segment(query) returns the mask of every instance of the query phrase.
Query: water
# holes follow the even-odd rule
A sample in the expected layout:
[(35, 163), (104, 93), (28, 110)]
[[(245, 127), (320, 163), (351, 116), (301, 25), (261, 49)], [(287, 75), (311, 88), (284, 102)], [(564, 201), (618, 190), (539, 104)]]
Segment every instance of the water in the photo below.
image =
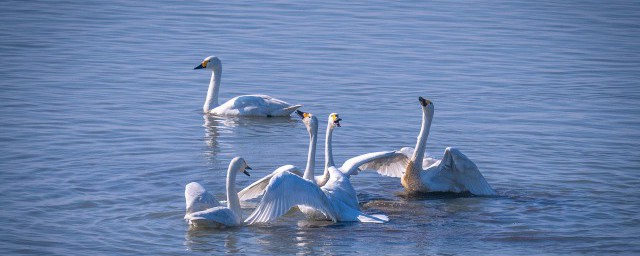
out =
[[(517, 1), (457, 3), (441, 2), (392, 2), (344, 3), (340, 1), (255, 3), (249, 2), (219, 3), (191, 2), (178, 5), (162, 1), (83, 2), (5, 1), (0, 6), (0, 206), (0, 250), (2, 254), (101, 255), (217, 254), (223, 252), (250, 254), (517, 254), (585, 254), (640, 253), (640, 198), (637, 193), (640, 182), (640, 23), (640, 3), (584, 1), (569, 3)], [(388, 214), (392, 221), (384, 225), (310, 222), (295, 214), (266, 227), (246, 227), (223, 230), (189, 231), (184, 222), (184, 184), (197, 180), (223, 199), (225, 170), (232, 157), (243, 155), (254, 169), (252, 177), (237, 177), (241, 187), (285, 164), (304, 166), (308, 137), (299, 119), (227, 119), (202, 117), (201, 110), (210, 74), (191, 69), (209, 54), (219, 56), (223, 63), (221, 100), (247, 93), (265, 93), (290, 102), (304, 104), (304, 110), (320, 116), (322, 131), (328, 113), (339, 112), (344, 125), (334, 132), (334, 154), (338, 163), (362, 153), (413, 146), (420, 124), (419, 94), (435, 102), (436, 111), (426, 152), (439, 158), (446, 146), (455, 146), (475, 161), (499, 197), (454, 196), (445, 194), (406, 197), (397, 179), (365, 174), (352, 178), (365, 212)]]

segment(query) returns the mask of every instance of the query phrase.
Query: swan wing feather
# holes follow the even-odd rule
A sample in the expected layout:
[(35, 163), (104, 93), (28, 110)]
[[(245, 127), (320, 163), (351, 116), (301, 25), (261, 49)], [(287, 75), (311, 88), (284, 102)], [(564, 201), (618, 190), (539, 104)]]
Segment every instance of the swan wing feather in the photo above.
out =
[(334, 210), (326, 195), (316, 184), (290, 172), (282, 172), (277, 174), (271, 179), (259, 204), (252, 214), (244, 221), (249, 224), (269, 222), (283, 215), (291, 208), (297, 205), (303, 205), (313, 208), (322, 212), (334, 221), (337, 220)]
[(256, 198), (262, 196), (265, 190), (271, 179), (275, 175), (279, 173), (287, 171), (295, 174), (299, 176), (302, 176), (298, 168), (292, 165), (286, 165), (278, 168), (270, 174), (254, 182), (238, 192), (239, 200), (244, 201)]
[(399, 178), (403, 175), (406, 168), (409, 162), (409, 157), (401, 150), (399, 151), (387, 151), (368, 153), (349, 159), (340, 167), (340, 170), (347, 175), (355, 175), (362, 170), (374, 170), (382, 175)]
[[(457, 149), (449, 147), (445, 149), (444, 156), (437, 166), (435, 165), (431, 168), (438, 167), (440, 168), (434, 175), (432, 179), (435, 180), (445, 180), (449, 182), (451, 186), (461, 188), (456, 190), (467, 190), (475, 195), (494, 195), (496, 194), (479, 170), (473, 161)], [(451, 191), (454, 192), (463, 192), (461, 191)]]
[[(423, 169), (425, 169), (438, 162), (438, 159), (436, 159), (430, 156), (426, 155), (425, 156), (423, 159), (422, 165)], [(410, 147), (404, 147), (398, 151), (404, 154), (410, 159), (415, 151), (414, 148)]]
[(212, 114), (221, 115), (257, 116), (287, 116), (303, 105), (292, 105), (286, 102), (267, 95), (240, 95), (242, 96), (237, 96), (231, 99), (210, 111)]
[(189, 224), (198, 227), (214, 227), (218, 225), (231, 226), (236, 226), (240, 224), (237, 220), (239, 219), (229, 208), (222, 206), (217, 206), (219, 207), (209, 208), (209, 209), (192, 213), (185, 216), (185, 220), (187, 220)]
[(196, 182), (191, 182), (185, 186), (186, 213), (189, 214), (195, 212), (202, 211), (211, 208), (216, 207), (221, 205), (215, 198), (212, 194), (207, 191), (202, 185)]

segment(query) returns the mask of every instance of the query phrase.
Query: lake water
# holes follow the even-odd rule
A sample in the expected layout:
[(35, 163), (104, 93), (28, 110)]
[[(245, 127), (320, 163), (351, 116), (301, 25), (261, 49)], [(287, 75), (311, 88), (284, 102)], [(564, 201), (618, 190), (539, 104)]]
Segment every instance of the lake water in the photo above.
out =
[[(215, 3), (192, 1), (178, 5), (165, 1), (3, 1), (0, 12), (0, 253), (50, 255), (154, 255), (239, 253), (244, 254), (525, 254), (640, 254), (640, 26), (640, 3), (621, 1), (578, 1), (570, 4), (553, 1), (390, 2), (296, 1)], [(285, 164), (305, 165), (308, 135), (299, 118), (233, 119), (203, 117), (201, 109), (211, 73), (192, 69), (207, 55), (217, 55), (223, 62), (221, 101), (240, 94), (262, 93), (303, 105), (303, 109), (320, 117), (323, 132), (329, 112), (339, 112), (344, 124), (334, 132), (334, 153), (337, 163), (363, 153), (414, 146), (420, 123), (419, 95), (434, 101), (436, 111), (426, 152), (440, 158), (445, 147), (454, 145), (474, 161), (499, 195), (494, 197), (440, 194), (406, 197), (398, 180), (369, 173), (351, 178), (365, 212), (389, 214), (391, 222), (383, 224), (309, 222), (296, 213), (267, 226), (190, 232), (184, 221), (184, 186), (193, 180), (202, 183), (220, 199), (224, 198), (224, 180), (229, 159), (243, 155), (254, 169), (252, 177), (237, 176), (241, 187)], [(320, 146), (317, 160), (322, 161), (324, 147)]]

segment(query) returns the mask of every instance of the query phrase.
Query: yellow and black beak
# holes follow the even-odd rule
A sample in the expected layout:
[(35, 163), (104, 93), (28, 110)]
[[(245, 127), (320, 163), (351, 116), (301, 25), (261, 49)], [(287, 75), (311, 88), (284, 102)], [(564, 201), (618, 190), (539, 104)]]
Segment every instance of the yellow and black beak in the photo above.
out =
[(334, 119), (334, 123), (337, 127), (341, 127), (340, 122), (342, 119), (337, 116), (335, 116)]
[(420, 96), (419, 99), (419, 101), (422, 106), (426, 106), (430, 104), (432, 104), (432, 102)]
[(245, 175), (250, 176), (250, 174), (247, 170), (247, 169), (252, 170), (252, 168), (251, 167), (247, 165), (245, 168), (245, 170), (243, 172)]
[(197, 69), (202, 69), (207, 67), (208, 61), (203, 61), (202, 63), (194, 68), (194, 70)]
[(301, 118), (303, 119), (311, 116), (311, 114), (309, 113), (298, 110), (296, 110), (296, 114)]

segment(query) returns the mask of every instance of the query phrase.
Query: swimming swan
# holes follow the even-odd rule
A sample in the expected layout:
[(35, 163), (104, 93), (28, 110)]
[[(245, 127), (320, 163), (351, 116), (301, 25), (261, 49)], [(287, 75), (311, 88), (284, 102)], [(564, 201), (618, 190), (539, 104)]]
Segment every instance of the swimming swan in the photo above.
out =
[[(401, 183), (407, 192), (411, 193), (422, 192), (464, 192), (468, 191), (476, 195), (496, 195), (495, 191), (490, 186), (474, 163), (457, 149), (449, 147), (445, 149), (444, 155), (441, 160), (433, 162), (430, 158), (424, 158), (426, 144), (434, 112), (433, 103), (419, 96), (419, 101), (422, 107), (422, 124), (415, 150), (411, 148), (404, 148), (392, 154), (387, 153), (387, 157), (383, 157), (366, 163), (358, 169), (353, 169), (348, 174), (355, 174), (358, 170), (372, 169), (383, 175), (401, 178)], [(377, 152), (372, 154), (381, 154)]]
[(324, 186), (320, 187), (316, 182), (317, 177), (314, 177), (315, 154), (317, 130), (317, 119), (311, 114), (298, 111), (299, 115), (303, 118), (303, 122), (311, 135), (307, 165), (303, 177), (290, 171), (274, 171), (269, 179), (264, 179), (260, 185), (255, 183), (249, 186), (260, 187), (260, 189), (252, 190), (251, 198), (264, 194), (258, 206), (244, 222), (251, 224), (271, 221), (286, 213), (290, 208), (297, 206), (309, 218), (318, 220), (345, 221), (354, 221), (380, 223), (388, 222), (388, 217), (383, 215), (366, 215), (360, 211), (356, 194), (348, 178), (341, 172), (334, 167), (329, 168), (329, 179)]
[(265, 95), (244, 95), (235, 97), (220, 106), (218, 103), (218, 97), (220, 86), (222, 67), (221, 61), (216, 56), (209, 56), (203, 60), (201, 64), (193, 69), (208, 69), (212, 70), (212, 74), (205, 102), (203, 106), (204, 113), (225, 116), (261, 116), (266, 117), (287, 116), (303, 105), (292, 105), (284, 101)]
[(242, 213), (235, 187), (236, 173), (241, 172), (249, 176), (247, 169), (251, 169), (242, 157), (236, 157), (231, 160), (228, 168), (226, 181), (227, 197), (227, 206), (221, 206), (212, 194), (206, 191), (203, 186), (196, 182), (191, 182), (185, 186), (186, 212), (184, 218), (192, 227), (207, 227), (214, 228), (238, 226), (242, 224)]

